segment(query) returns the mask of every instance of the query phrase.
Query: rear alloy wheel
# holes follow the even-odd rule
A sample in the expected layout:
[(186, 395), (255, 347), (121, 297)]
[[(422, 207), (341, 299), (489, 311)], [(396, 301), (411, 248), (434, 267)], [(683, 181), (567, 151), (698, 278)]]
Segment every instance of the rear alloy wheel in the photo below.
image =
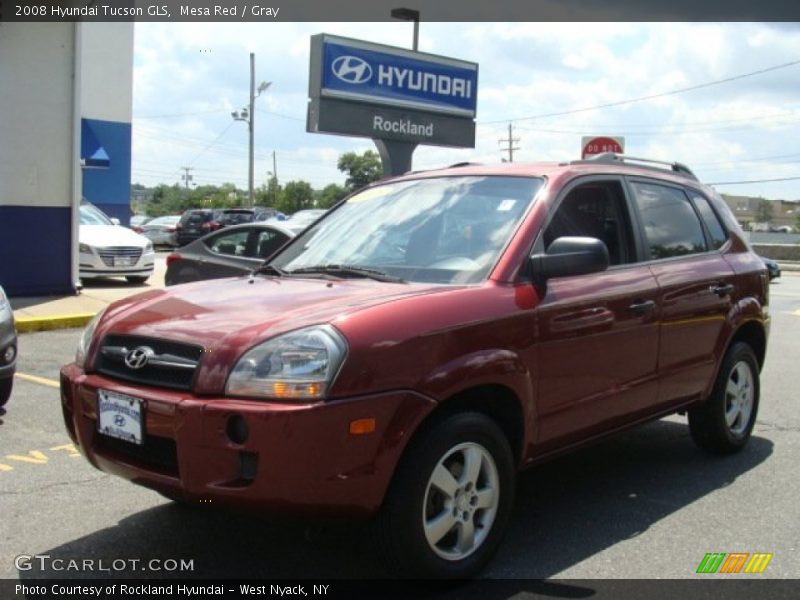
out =
[(760, 382), (758, 362), (750, 346), (740, 342), (731, 347), (725, 357), (711, 396), (701, 405), (689, 411), (690, 432), (695, 442), (702, 448), (712, 453), (727, 454), (740, 450), (748, 441), (755, 423), (759, 401)]
[(143, 284), (148, 280), (149, 276), (126, 276), (126, 279), (129, 283), (134, 284)]
[(5, 379), (0, 379), (0, 407), (4, 406), (8, 401), (10, 397), (12, 391), (13, 383), (13, 376)]
[(428, 428), (413, 440), (397, 472), (378, 523), (380, 539), (389, 567), (405, 575), (429, 578), (467, 578), (476, 575), (485, 565), (497, 549), (509, 518), (513, 501), (515, 468), (513, 454), (506, 438), (495, 422), (479, 413), (460, 413), (448, 417)]

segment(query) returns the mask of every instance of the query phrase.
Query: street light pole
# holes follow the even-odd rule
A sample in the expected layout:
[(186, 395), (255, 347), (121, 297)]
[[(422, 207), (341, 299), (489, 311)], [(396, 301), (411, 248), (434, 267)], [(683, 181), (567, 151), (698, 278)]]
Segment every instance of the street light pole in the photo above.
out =
[(255, 60), (254, 53), (250, 52), (250, 98), (249, 119), (248, 123), (249, 129), (249, 165), (248, 188), (248, 205), (251, 209), (254, 205), (254, 123), (255, 113), (254, 109), (255, 105)]
[(413, 45), (412, 47), (414, 51), (418, 50), (419, 29), (420, 11), (407, 8), (397, 8), (391, 10), (391, 17), (402, 20), (413, 21), (414, 25), (413, 34)]
[(249, 142), (248, 183), (248, 206), (253, 208), (254, 204), (254, 131), (255, 99), (272, 84), (269, 82), (261, 82), (256, 90), (255, 85), (255, 58), (254, 53), (250, 53), (250, 87), (249, 106), (241, 109), (241, 111), (235, 111), (230, 114), (234, 120), (246, 122), (248, 124)]

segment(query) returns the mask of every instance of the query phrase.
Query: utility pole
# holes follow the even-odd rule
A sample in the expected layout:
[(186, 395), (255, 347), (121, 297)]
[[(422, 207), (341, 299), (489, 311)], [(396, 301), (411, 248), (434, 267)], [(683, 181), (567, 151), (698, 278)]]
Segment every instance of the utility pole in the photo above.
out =
[(503, 138), (497, 141), (501, 144), (507, 143), (508, 147), (506, 148), (501, 148), (501, 151), (508, 152), (508, 159), (501, 159), (505, 162), (513, 162), (513, 152), (516, 150), (520, 150), (520, 147), (515, 147), (514, 143), (520, 141), (520, 138), (513, 138), (513, 127), (512, 123), (509, 123), (508, 128), (508, 139)]
[(190, 175), (190, 171), (195, 169), (191, 167), (184, 166), (180, 168), (186, 172), (180, 177), (185, 183), (185, 188), (188, 190), (190, 183), (193, 179), (192, 175)]
[(249, 106), (241, 109), (241, 111), (235, 111), (231, 113), (234, 120), (243, 121), (248, 124), (249, 142), (248, 185), (248, 207), (254, 206), (254, 125), (255, 99), (272, 84), (269, 82), (261, 82), (256, 90), (255, 85), (255, 57), (254, 53), (250, 53), (250, 83)]

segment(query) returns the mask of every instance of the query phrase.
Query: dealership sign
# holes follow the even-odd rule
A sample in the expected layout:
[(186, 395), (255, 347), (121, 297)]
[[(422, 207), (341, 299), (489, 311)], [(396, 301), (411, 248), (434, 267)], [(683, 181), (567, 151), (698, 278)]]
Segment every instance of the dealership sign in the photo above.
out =
[(375, 139), (460, 147), (474, 147), (475, 124), (478, 84), (478, 65), (470, 62), (325, 34), (319, 34), (311, 37), (309, 96), (310, 100), (307, 123), (307, 131), (371, 137)]
[(583, 136), (581, 144), (581, 159), (609, 152), (623, 154), (625, 143), (624, 137), (594, 136)]

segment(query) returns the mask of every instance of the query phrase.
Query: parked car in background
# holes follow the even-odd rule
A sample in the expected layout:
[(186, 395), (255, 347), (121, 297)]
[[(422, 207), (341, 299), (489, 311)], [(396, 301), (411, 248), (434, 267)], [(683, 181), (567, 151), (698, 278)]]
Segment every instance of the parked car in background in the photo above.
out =
[[(93, 466), (187, 504), (248, 508), (261, 515), (281, 512), (375, 518), (376, 548), (399, 575), (455, 579), (477, 575), (498, 549), (511, 519), (518, 471), (628, 428), (672, 414), (687, 414), (690, 437), (709, 454), (732, 454), (745, 448), (756, 422), (769, 328), (767, 272), (720, 196), (683, 165), (604, 154), (593, 159), (560, 163), (463, 165), (384, 180), (349, 197), (287, 243), (252, 276), (177, 286), (122, 300), (97, 316), (81, 336), (74, 361), (61, 369), (61, 398), (67, 433)], [(252, 247), (249, 236), (212, 242), (221, 255)], [(706, 473), (712, 463), (682, 451), (683, 469)], [(752, 465), (752, 455), (716, 463), (727, 474)], [(743, 507), (732, 505), (716, 516), (735, 525)], [(590, 505), (597, 500), (588, 494), (569, 503)]]
[(136, 227), (140, 227), (150, 220), (150, 217), (143, 215), (133, 215), (130, 219), (130, 225), (132, 230), (136, 231)]
[(83, 202), (79, 209), (79, 275), (82, 280), (94, 278), (122, 276), (132, 283), (144, 283), (153, 272), (155, 259), (153, 244), (149, 239), (113, 222), (110, 218), (92, 204)]
[(761, 259), (767, 267), (769, 279), (771, 281), (780, 277), (781, 275), (781, 270), (780, 266), (777, 262), (772, 259), (766, 257), (760, 256)]
[(17, 353), (17, 339), (13, 312), (4, 291), (0, 285), (0, 408), (8, 402), (12, 391)]
[(299, 227), (304, 228), (306, 227), (318, 219), (328, 211), (324, 209), (306, 209), (295, 212), (287, 218), (287, 222), (291, 222), (293, 227)]
[(134, 228), (134, 230), (148, 238), (152, 242), (154, 246), (168, 246), (173, 247), (177, 245), (176, 233), (177, 231), (176, 227), (182, 216), (171, 216), (164, 216), (155, 218), (138, 228)]
[(182, 246), (220, 228), (223, 225), (217, 220), (220, 211), (216, 209), (192, 209), (184, 211), (176, 227), (176, 240), (178, 246)]
[(178, 249), (166, 258), (167, 270), (165, 277), (165, 285), (170, 285), (208, 279), (237, 276), (247, 274), (257, 268), (298, 232), (279, 223), (256, 223), (228, 227), (198, 239)]

